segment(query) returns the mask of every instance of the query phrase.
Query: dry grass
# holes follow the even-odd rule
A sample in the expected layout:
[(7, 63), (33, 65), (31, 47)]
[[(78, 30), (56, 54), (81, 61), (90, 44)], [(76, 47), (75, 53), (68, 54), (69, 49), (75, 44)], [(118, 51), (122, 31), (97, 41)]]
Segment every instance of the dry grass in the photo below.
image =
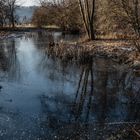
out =
[(69, 43), (63, 42), (53, 45), (55, 46), (50, 46), (47, 48), (48, 54), (49, 54), (54, 57), (57, 57), (64, 61), (73, 61), (73, 60), (77, 62), (85, 62), (90, 61), (90, 59), (96, 56), (104, 57), (106, 58), (110, 58), (118, 62), (127, 63), (129, 62), (133, 62), (135, 59), (139, 58), (139, 54), (137, 51), (136, 47), (132, 43), (131, 41), (124, 40), (98, 40), (94, 41), (90, 41), (79, 43)]

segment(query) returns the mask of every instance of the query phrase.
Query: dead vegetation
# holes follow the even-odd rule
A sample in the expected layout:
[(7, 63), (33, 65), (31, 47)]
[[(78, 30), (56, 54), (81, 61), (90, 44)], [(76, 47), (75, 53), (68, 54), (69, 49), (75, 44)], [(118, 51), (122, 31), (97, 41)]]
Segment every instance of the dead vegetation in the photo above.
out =
[(136, 44), (134, 44), (129, 40), (94, 40), (96, 41), (92, 41), (83, 43), (71, 43), (65, 42), (57, 43), (53, 46), (51, 46), (47, 47), (47, 51), (50, 56), (59, 58), (64, 61), (69, 61), (82, 62), (86, 62), (90, 60), (90, 58), (97, 57), (95, 56), (109, 58), (119, 63), (128, 63), (132, 65), (135, 61), (140, 61), (140, 55), (138, 50), (137, 52), (137, 48)]

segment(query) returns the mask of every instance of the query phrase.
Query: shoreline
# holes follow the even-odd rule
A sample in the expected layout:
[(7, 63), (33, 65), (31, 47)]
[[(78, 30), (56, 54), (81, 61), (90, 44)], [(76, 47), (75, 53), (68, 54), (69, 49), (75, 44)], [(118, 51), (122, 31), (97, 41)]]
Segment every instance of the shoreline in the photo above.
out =
[(36, 31), (43, 31), (41, 30), (49, 31), (61, 31), (61, 29), (59, 28), (53, 28), (49, 27), (51, 28), (47, 27), (49, 28), (41, 27), (42, 28), (36, 27), (17, 27), (13, 28), (9, 27), (2, 27), (4, 28), (0, 28), (0, 31), (9, 32), (25, 32), (23, 31), (27, 32)]

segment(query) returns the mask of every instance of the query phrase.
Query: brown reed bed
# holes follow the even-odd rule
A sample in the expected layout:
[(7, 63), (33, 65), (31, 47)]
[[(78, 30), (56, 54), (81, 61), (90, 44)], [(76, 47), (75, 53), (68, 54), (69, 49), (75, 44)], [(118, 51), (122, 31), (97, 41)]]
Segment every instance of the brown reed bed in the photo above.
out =
[(139, 61), (140, 63), (140, 55), (136, 48), (132, 42), (133, 41), (123, 40), (95, 40), (97, 41), (93, 41), (80, 43), (73, 42), (75, 43), (68, 42), (64, 42), (49, 44), (49, 46), (47, 48), (47, 53), (52, 57), (58, 58), (65, 62), (71, 61), (81, 63), (86, 63), (89, 61), (91, 61), (91, 58), (96, 57), (103, 57), (107, 59), (111, 59), (119, 63), (134, 63), (135, 61)]

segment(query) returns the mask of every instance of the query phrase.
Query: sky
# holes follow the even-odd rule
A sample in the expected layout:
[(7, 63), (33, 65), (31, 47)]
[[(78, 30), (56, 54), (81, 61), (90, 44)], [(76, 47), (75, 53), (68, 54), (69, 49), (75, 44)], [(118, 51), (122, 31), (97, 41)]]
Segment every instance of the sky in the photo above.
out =
[(19, 2), (19, 4), (20, 2), (22, 6), (29, 6), (38, 5), (39, 0), (18, 0)]

